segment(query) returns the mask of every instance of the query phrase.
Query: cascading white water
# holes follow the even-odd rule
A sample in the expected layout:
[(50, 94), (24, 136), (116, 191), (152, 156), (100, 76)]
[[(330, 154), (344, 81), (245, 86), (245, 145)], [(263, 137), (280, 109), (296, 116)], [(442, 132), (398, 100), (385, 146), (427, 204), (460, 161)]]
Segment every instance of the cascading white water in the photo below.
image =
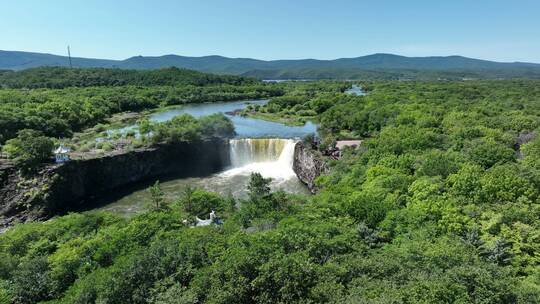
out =
[[(230, 147), (231, 167), (222, 172), (208, 176), (183, 178), (163, 182), (161, 186), (163, 190), (173, 196), (181, 196), (186, 187), (202, 188), (225, 195), (230, 194), (237, 198), (248, 198), (248, 191), (247, 187), (251, 172), (257, 172), (267, 178), (272, 178), (270, 186), (273, 191), (280, 189), (292, 193), (309, 193), (307, 189), (297, 178), (292, 168), (296, 141), (289, 139), (235, 139), (230, 141)], [(102, 209), (115, 212), (129, 214), (136, 213), (145, 208), (142, 204), (133, 206), (133, 202), (143, 202), (150, 203), (151, 199), (147, 190), (143, 189), (126, 196)]]
[(231, 166), (232, 168), (222, 173), (223, 176), (242, 175), (246, 175), (257, 172), (265, 177), (269, 177), (276, 180), (286, 180), (296, 176), (292, 168), (294, 152), (295, 141), (291, 139), (264, 139), (234, 139), (230, 141), (230, 146)]
[(246, 139), (238, 139), (230, 140), (229, 144), (230, 148), (231, 164), (234, 167), (240, 167), (255, 162), (265, 162), (278, 160), (288, 140), (280, 139), (254, 139), (248, 138)]

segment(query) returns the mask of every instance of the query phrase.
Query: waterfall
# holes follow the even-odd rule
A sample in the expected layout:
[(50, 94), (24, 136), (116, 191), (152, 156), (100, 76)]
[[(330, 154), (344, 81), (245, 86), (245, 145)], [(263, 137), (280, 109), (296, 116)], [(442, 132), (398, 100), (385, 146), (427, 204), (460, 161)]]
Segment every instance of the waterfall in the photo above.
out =
[(291, 139), (266, 139), (261, 138), (257, 139), (236, 139), (230, 140), (231, 169), (221, 173), (226, 176), (237, 175), (247, 175), (253, 172), (257, 172), (264, 176), (279, 180), (285, 180), (295, 176), (293, 169), (292, 171), (295, 141)]
[(264, 162), (277, 161), (280, 157), (285, 147), (289, 140), (279, 139), (251, 139), (238, 139), (230, 140), (230, 145), (231, 165), (234, 167), (240, 167), (255, 162)]

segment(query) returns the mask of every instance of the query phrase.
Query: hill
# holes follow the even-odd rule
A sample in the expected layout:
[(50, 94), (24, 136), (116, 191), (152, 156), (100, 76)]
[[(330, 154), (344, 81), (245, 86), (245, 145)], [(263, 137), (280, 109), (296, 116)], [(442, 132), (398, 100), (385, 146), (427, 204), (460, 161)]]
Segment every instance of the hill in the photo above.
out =
[(118, 86), (129, 85), (148, 86), (165, 85), (174, 86), (191, 85), (200, 86), (216, 84), (230, 84), (235, 85), (256, 83), (257, 80), (239, 76), (227, 75), (217, 75), (173, 67), (150, 70), (138, 70), (103, 68), (74, 68), (72, 69), (64, 67), (39, 67), (20, 71), (0, 71), (0, 87), (9, 88), (55, 88), (78, 87), (109, 86)]
[[(25, 52), (15, 51), (0, 51), (0, 69), (19, 70), (44, 66), (69, 66), (69, 61), (68, 57), (42, 53)], [(117, 61), (113, 60), (91, 59), (83, 58), (74, 58), (72, 60), (74, 66), (81, 67), (115, 67)]]
[[(498, 62), (455, 56), (408, 57), (391, 54), (375, 54), (352, 58), (343, 58), (332, 60), (303, 59), (297, 60), (274, 60), (268, 61), (246, 58), (231, 58), (219, 56), (190, 57), (174, 55), (168, 55), (153, 57), (137, 56), (122, 60), (111, 60), (80, 58), (72, 58), (73, 67), (98, 67), (132, 69), (157, 69), (165, 67), (176, 67), (212, 73), (222, 74), (243, 75), (261, 78), (274, 78), (278, 79), (291, 78), (295, 79), (304, 78), (345, 78), (364, 79), (373, 78), (377, 79), (416, 78), (461, 78), (465, 77), (480, 78), (512, 78), (517, 77), (540, 78), (540, 64), (517, 62)], [(44, 66), (69, 66), (69, 59), (65, 56), (37, 53), (10, 51), (0, 51), (0, 69), (19, 70)]]

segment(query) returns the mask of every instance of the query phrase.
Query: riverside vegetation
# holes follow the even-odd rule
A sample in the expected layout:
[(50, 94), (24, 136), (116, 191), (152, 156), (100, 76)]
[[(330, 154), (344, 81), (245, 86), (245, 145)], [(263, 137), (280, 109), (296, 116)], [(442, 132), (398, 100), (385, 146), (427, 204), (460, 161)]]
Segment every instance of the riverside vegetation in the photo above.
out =
[[(248, 199), (240, 201), (189, 187), (183, 195), (172, 201), (165, 201), (157, 184), (151, 188), (155, 209), (127, 220), (104, 212), (74, 213), (45, 222), (17, 225), (0, 237), (0, 300), (8, 303), (300, 303), (540, 303), (540, 203), (539, 199), (540, 179), (540, 82), (535, 80), (504, 80), (498, 81), (414, 82), (378, 81), (361, 83), (369, 93), (366, 97), (342, 94), (344, 83), (294, 83), (277, 87), (286, 94), (265, 106), (266, 111), (287, 114), (289, 119), (309, 117), (319, 121), (324, 146), (339, 138), (363, 138), (364, 142), (358, 150), (346, 149), (341, 159), (329, 161), (331, 171), (317, 180), (320, 192), (313, 196), (292, 195), (282, 192), (270, 192), (267, 180), (256, 174), (251, 177)], [(181, 221), (208, 214), (213, 208), (225, 223), (221, 226), (190, 228)], [(337, 89), (319, 90), (319, 86)]]
[[(5, 73), (6, 77), (0, 77), (0, 101), (0, 145), (5, 144), (4, 153), (24, 163), (34, 166), (50, 157), (48, 146), (41, 145), (41, 149), (33, 149), (33, 153), (21, 153), (20, 144), (42, 141), (48, 138), (49, 145), (57, 138), (69, 139), (77, 132), (84, 131), (68, 141), (72, 150), (84, 152), (91, 150), (106, 151), (112, 149), (112, 144), (105, 142), (96, 142), (95, 137), (108, 128), (118, 124), (115, 120), (111, 123), (110, 118), (116, 114), (128, 111), (143, 111), (167, 106), (193, 103), (265, 98), (283, 94), (280, 87), (265, 85), (256, 80), (234, 76), (218, 76), (174, 68), (152, 71), (134, 71), (114, 69), (78, 69), (56, 68), (39, 68), (25, 71)], [(142, 141), (133, 139), (135, 134), (128, 134), (135, 145), (142, 145)], [(191, 134), (189, 139), (194, 140), (197, 134)], [(163, 133), (163, 126), (172, 126), (164, 123), (159, 133)], [(140, 121), (149, 128), (148, 121)]]

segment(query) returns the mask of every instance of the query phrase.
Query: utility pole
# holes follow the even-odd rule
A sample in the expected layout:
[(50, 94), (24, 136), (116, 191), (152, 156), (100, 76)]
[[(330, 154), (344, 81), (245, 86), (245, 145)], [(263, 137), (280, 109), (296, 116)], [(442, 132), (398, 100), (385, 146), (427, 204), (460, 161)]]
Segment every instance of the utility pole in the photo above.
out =
[(67, 49), (68, 53), (69, 63), (70, 68), (72, 68), (72, 63), (70, 51), (70, 47), (68, 44)]

